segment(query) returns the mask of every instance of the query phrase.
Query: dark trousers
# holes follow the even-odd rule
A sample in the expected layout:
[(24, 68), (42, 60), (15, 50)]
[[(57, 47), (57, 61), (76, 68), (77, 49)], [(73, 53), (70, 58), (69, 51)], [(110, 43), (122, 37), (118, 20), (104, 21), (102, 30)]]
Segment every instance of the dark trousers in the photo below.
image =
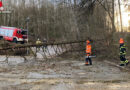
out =
[(86, 58), (86, 62), (89, 62), (90, 65), (92, 65), (92, 61), (91, 58)]
[(43, 51), (46, 51), (47, 47), (47, 45), (43, 45)]
[(125, 55), (120, 55), (120, 60), (122, 61), (126, 61)]

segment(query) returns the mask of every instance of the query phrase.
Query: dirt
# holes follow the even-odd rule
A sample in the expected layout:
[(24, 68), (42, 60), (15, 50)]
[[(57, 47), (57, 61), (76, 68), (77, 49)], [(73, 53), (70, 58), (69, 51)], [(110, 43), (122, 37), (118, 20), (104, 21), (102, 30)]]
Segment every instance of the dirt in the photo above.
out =
[(0, 68), (0, 90), (130, 90), (130, 72), (119, 68), (115, 66), (109, 64), (105, 62), (94, 59), (93, 60), (93, 65), (91, 66), (85, 66), (83, 60), (72, 60), (74, 59), (69, 60), (65, 60), (61, 59), (44, 61), (45, 60), (39, 60), (29, 59), (26, 63), (22, 63), (14, 65), (11, 65), (6, 62), (0, 62), (1, 63)]

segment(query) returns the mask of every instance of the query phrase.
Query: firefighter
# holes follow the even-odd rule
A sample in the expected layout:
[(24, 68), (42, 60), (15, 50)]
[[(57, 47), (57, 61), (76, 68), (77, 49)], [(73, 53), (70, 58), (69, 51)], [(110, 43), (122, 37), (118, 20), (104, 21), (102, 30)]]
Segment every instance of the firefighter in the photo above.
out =
[(119, 52), (120, 56), (121, 63), (120, 61), (120, 66), (128, 65), (129, 63), (128, 59), (127, 61), (125, 57), (126, 53), (126, 49), (123, 38), (120, 38), (119, 42), (120, 44), (120, 54)]
[[(36, 42), (37, 45), (39, 44), (43, 44), (42, 43), (39, 39), (39, 37)], [(36, 50), (37, 52), (37, 50), (40, 51), (40, 46), (37, 46)]]
[(45, 37), (43, 40), (43, 51), (46, 51), (47, 47), (46, 42), (47, 44), (47, 39)]
[[(87, 40), (86, 43), (86, 60), (85, 65), (89, 65), (89, 64), (92, 65), (92, 61), (90, 57), (88, 56), (91, 56), (91, 47), (92, 49), (90, 42), (90, 40)], [(90, 63), (88, 63), (88, 62), (89, 62)]]

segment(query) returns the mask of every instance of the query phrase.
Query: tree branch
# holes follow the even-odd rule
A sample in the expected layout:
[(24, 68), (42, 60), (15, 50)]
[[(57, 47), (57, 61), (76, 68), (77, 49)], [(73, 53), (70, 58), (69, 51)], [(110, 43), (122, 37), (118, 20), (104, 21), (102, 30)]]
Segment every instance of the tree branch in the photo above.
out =
[(97, 1), (104, 9), (108, 14), (111, 20), (112, 20), (112, 17), (109, 10), (102, 4), (103, 3), (101, 2), (105, 0), (100, 1), (98, 0)]

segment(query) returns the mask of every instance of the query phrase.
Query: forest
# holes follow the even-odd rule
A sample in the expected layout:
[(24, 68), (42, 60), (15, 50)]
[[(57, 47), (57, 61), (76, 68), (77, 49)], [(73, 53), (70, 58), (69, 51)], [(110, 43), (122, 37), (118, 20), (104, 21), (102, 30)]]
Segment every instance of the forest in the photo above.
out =
[[(119, 22), (116, 18), (117, 12), (121, 11), (120, 10), (120, 4), (119, 0), (67, 0), (7, 0), (5, 1), (3, 0), (5, 9), (11, 11), (11, 13), (9, 14), (1, 14), (0, 23), (1, 26), (8, 26), (17, 27), (23, 29), (28, 29), (29, 36), (29, 40), (32, 41), (38, 40), (36, 39), (39, 38), (42, 40), (45, 38), (49, 41), (64, 41), (81, 40), (90, 39), (94, 40), (94, 46), (99, 48), (98, 49), (101, 51), (106, 51), (111, 52), (112, 48), (113, 51), (113, 48), (118, 47), (114, 44), (117, 44), (120, 37), (122, 37), (126, 39), (127, 42), (129, 39), (129, 33), (125, 31), (122, 25), (123, 18), (120, 18)], [(126, 3), (129, 1), (127, 0), (124, 2)], [(120, 27), (121, 28), (121, 32), (119, 32)], [(119, 11), (117, 8), (119, 5)], [(127, 31), (128, 31), (129, 27), (127, 27)], [(111, 49), (107, 49), (108, 47), (111, 48)], [(121, 15), (123, 13), (120, 13), (120, 17)], [(116, 24), (118, 23), (119, 25)], [(128, 44), (129, 46), (129, 41)]]

